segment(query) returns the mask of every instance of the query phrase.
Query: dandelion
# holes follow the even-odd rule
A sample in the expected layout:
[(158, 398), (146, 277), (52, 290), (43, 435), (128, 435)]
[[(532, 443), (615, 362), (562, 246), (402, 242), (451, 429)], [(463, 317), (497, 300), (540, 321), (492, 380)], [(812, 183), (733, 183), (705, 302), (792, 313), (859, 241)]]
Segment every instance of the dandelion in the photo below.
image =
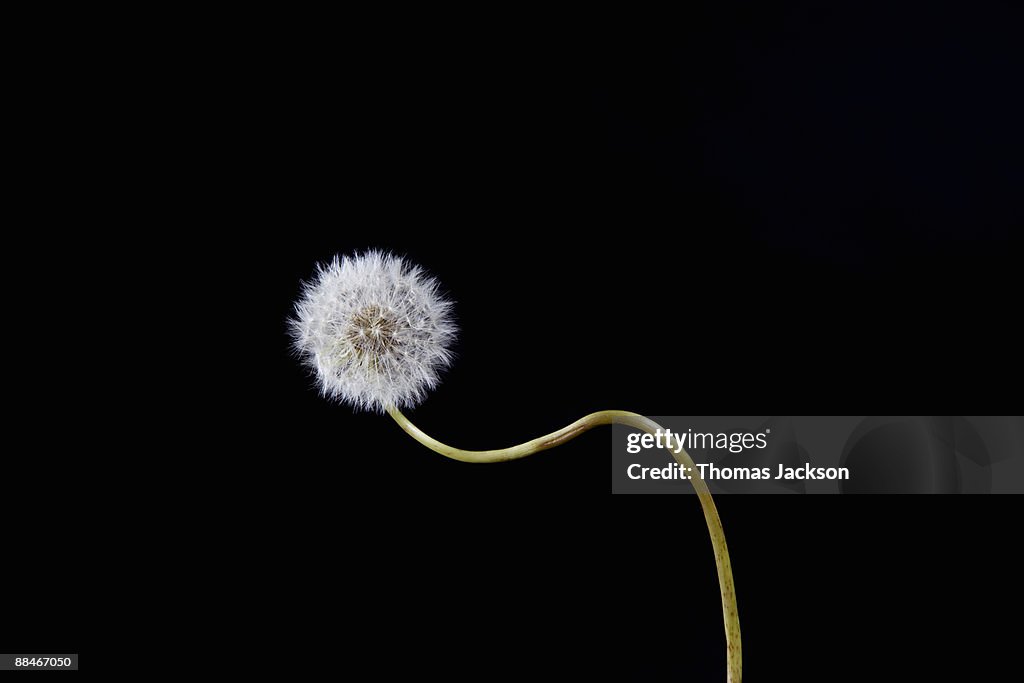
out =
[(306, 285), (290, 323), (295, 348), (308, 366), (313, 370), (322, 394), (359, 408), (383, 413), (389, 407), (412, 408), (439, 382), (439, 373), (449, 365), (452, 357), (449, 349), (457, 331), (451, 317), (451, 303), (440, 294), (437, 281), (403, 259), (376, 250), (349, 257), (339, 257), (319, 267), (313, 280)]
[[(388, 413), (410, 436), (437, 453), (456, 460), (475, 463), (493, 463), (521, 458), (558, 446), (599, 425), (622, 424), (650, 433), (665, 433), (659, 425), (640, 414), (622, 411), (597, 411), (557, 431), (522, 444), (497, 450), (469, 451), (448, 446), (424, 433), (400, 411), (415, 406), (438, 384), (440, 373), (452, 362), (450, 348), (457, 331), (451, 317), (451, 303), (440, 294), (438, 283), (421, 269), (400, 258), (373, 250), (352, 256), (337, 258), (319, 267), (312, 281), (307, 283), (289, 324), (295, 349), (313, 371), (323, 394), (358, 408)], [(710, 492), (699, 473), (691, 479), (703, 509), (716, 560), (725, 623), (728, 683), (741, 682), (741, 639), (731, 563), (722, 524)], [(681, 466), (700, 473), (681, 443), (668, 441), (665, 446)]]

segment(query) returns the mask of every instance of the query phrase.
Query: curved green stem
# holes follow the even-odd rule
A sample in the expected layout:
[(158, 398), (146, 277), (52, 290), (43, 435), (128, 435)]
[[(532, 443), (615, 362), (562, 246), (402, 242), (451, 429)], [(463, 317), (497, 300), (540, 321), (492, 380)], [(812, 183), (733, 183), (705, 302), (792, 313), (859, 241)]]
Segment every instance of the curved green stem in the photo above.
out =
[[(622, 424), (653, 434), (658, 430), (664, 432), (658, 424), (639, 414), (623, 411), (601, 411), (590, 414), (557, 431), (522, 444), (503, 449), (480, 451), (467, 451), (446, 445), (429, 436), (409, 421), (397, 408), (389, 407), (388, 412), (407, 434), (435, 452), (458, 461), (477, 463), (489, 463), (518, 459), (562, 444), (598, 425)], [(691, 482), (699, 498), (710, 534), (715, 556), (722, 600), (727, 648), (728, 683), (741, 683), (741, 637), (731, 565), (724, 530), (710, 491), (684, 448), (676, 452), (672, 444), (666, 444), (675, 459), (694, 474)]]

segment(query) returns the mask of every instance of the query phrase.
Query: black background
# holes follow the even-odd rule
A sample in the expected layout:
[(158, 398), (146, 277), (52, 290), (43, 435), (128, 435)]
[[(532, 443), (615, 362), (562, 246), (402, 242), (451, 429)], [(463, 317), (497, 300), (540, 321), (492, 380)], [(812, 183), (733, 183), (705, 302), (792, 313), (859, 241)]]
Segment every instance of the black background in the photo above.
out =
[[(626, 680), (723, 680), (724, 649), (713, 559), (696, 499), (609, 496), (609, 431), (594, 431), (557, 450), (515, 463), (477, 467), (445, 460), (414, 443), (384, 416), (358, 414), (322, 399), (287, 347), (286, 318), (314, 263), (369, 246), (393, 250), (428, 268), (455, 301), (461, 331), (456, 362), (441, 386), (411, 416), (425, 431), (462, 448), (494, 448), (533, 438), (597, 409), (616, 408), (648, 414), (1002, 414), (1019, 412), (1019, 274), (1022, 176), (1021, 9), (996, 2), (889, 6), (701, 3), (672, 18), (431, 15), (234, 17), (201, 40), (180, 42), (169, 70), (156, 75), (182, 95), (167, 100), (167, 135), (190, 141), (187, 179), (173, 186), (181, 201), (210, 202), (171, 236), (198, 260), (219, 260), (216, 270), (194, 275), (203, 291), (189, 316), (215, 319), (215, 332), (192, 341), (228, 381), (186, 390), (190, 400), (214, 402), (214, 412), (174, 417), (198, 424), (183, 466), (200, 473), (184, 490), (185, 500), (204, 501), (201, 530), (184, 539), (169, 582), (197, 580), (211, 596), (193, 616), (196, 626), (289, 652), (317, 649), (394, 674), (411, 670), (486, 679), (501, 673), (582, 677), (611, 672)], [(1015, 498), (719, 497), (734, 564), (748, 680), (826, 680), (848, 674), (883, 679), (960, 669), (977, 677), (1000, 672), (1015, 633), (990, 621), (1015, 605), (1017, 567), (1008, 549), (1020, 511)], [(32, 591), (56, 574), (19, 575), (18, 633), (84, 632), (81, 616), (56, 624), (33, 613)], [(166, 589), (163, 578), (141, 583), (144, 597)], [(212, 54), (191, 64), (199, 41)]]

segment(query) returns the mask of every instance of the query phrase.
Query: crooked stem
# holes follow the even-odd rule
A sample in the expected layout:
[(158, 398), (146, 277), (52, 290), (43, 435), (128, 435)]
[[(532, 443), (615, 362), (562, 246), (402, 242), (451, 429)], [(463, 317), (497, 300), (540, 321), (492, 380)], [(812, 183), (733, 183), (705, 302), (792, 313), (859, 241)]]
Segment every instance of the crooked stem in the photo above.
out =
[[(435, 452), (456, 460), (473, 463), (490, 463), (518, 459), (562, 444), (598, 425), (622, 424), (653, 434), (662, 427), (640, 414), (623, 411), (601, 411), (590, 414), (555, 432), (509, 448), (481, 451), (468, 451), (446, 445), (429, 436), (417, 427), (397, 408), (389, 407), (388, 412), (407, 434)], [(666, 444), (675, 459), (692, 473), (691, 481), (700, 501), (713, 545), (721, 593), (727, 648), (728, 683), (741, 683), (742, 658), (740, 629), (732, 571), (724, 530), (710, 491), (685, 449), (676, 452), (672, 444)]]

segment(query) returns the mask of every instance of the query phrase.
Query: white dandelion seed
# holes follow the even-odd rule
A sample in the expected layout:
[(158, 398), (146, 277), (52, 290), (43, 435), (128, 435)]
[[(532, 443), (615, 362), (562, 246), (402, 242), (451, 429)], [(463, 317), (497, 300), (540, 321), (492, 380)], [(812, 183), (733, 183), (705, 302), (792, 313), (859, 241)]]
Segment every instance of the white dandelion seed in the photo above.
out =
[(450, 348), (457, 331), (451, 316), (452, 303), (440, 294), (437, 281), (404, 259), (375, 250), (352, 256), (336, 257), (329, 263), (319, 265), (313, 280), (307, 283), (289, 322), (295, 348), (309, 367), (313, 369), (322, 393), (361, 409), (382, 412), (389, 407), (404, 408), (416, 406), (438, 383), (440, 372), (451, 364)]

